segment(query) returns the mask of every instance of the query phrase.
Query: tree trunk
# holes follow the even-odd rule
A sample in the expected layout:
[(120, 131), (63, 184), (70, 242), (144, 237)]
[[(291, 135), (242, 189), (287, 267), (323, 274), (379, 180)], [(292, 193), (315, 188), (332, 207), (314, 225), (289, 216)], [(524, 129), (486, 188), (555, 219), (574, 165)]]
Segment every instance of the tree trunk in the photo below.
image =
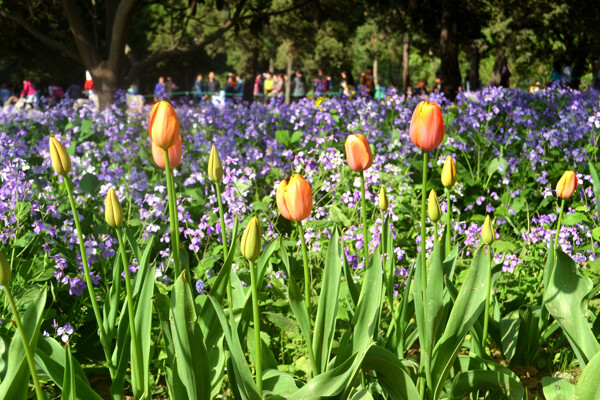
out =
[(440, 37), (441, 52), (442, 90), (446, 97), (452, 101), (456, 98), (461, 81), (460, 72), (458, 62), (458, 24), (456, 16), (457, 0), (444, 0), (442, 7), (442, 27)]
[(285, 85), (285, 102), (286, 104), (290, 104), (291, 100), (291, 91), (293, 75), (293, 58), (291, 54), (288, 54), (287, 61), (287, 66), (286, 75), (287, 77)]
[(274, 61), (273, 57), (269, 57), (268, 71), (272, 76), (275, 72), (274, 63)]
[(580, 40), (579, 44), (575, 48), (573, 56), (574, 56), (574, 60), (572, 68), (572, 78), (571, 82), (569, 86), (573, 89), (578, 90), (580, 86), (581, 81), (581, 77), (583, 76), (587, 62), (586, 41)]
[(375, 55), (373, 61), (373, 81), (376, 91), (376, 87), (379, 86), (378, 71), (378, 59), (377, 55)]
[(501, 73), (502, 65), (504, 58), (504, 48), (500, 44), (496, 50), (495, 60), (491, 77), (491, 84), (495, 86), (500, 86), (501, 78)]
[(257, 68), (258, 52), (257, 48), (253, 49), (251, 58), (246, 64), (246, 69), (244, 77), (244, 87), (243, 100), (249, 102), (247, 103), (252, 103), (254, 99), (254, 82)]
[(471, 54), (470, 67), (471, 71), (470, 78), (470, 89), (474, 91), (479, 89), (479, 80), (480, 82), (479, 73), (480, 56), (479, 49), (476, 44), (473, 44), (471, 48)]
[(117, 75), (118, 71), (111, 71), (107, 62), (103, 61), (97, 66), (89, 67), (91, 66), (86, 66), (89, 70), (96, 88), (96, 93), (98, 102), (97, 106), (102, 109), (103, 109), (114, 102), (114, 91), (117, 86), (118, 88)]
[(410, 38), (407, 32), (404, 37), (402, 48), (402, 72), (403, 92), (406, 96), (407, 92), (410, 78), (409, 73), (409, 60)]

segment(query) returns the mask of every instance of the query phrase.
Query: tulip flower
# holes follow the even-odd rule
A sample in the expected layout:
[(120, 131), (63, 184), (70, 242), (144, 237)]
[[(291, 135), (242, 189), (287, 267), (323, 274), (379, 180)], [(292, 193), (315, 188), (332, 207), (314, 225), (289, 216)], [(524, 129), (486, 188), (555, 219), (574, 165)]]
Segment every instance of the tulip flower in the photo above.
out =
[(389, 204), (388, 200), (387, 193), (384, 186), (381, 186), (379, 194), (379, 207), (382, 212), (385, 212), (388, 208)]
[(482, 227), (482, 239), (484, 243), (488, 244), (488, 245), (493, 243), (495, 239), (495, 231), (491, 220), (489, 216), (490, 215), (487, 215)]
[(441, 179), (442, 183), (445, 188), (452, 188), (456, 182), (456, 167), (454, 162), (451, 156), (447, 156), (442, 171)]
[(111, 187), (108, 192), (105, 201), (105, 219), (108, 225), (116, 229), (120, 228), (123, 223), (124, 218), (122, 208), (118, 198), (113, 188)]
[(245, 229), (242, 236), (241, 241), (241, 252), (244, 257), (251, 261), (255, 261), (260, 254), (262, 248), (261, 245), (261, 231), (259, 223), (257, 217), (253, 217), (248, 224)]
[(220, 182), (223, 177), (223, 170), (219, 154), (215, 146), (213, 145), (210, 152), (208, 168), (208, 174), (210, 179), (214, 182)]
[(180, 128), (177, 115), (171, 104), (165, 101), (161, 101), (155, 104), (151, 112), (149, 127), (149, 132), (154, 145), (162, 149), (168, 149), (176, 144), (180, 136)]
[(347, 162), (351, 169), (356, 172), (361, 172), (371, 167), (373, 162), (373, 156), (367, 139), (361, 134), (354, 134), (348, 136), (345, 142), (345, 147)]
[(49, 142), (49, 146), (52, 165), (56, 173), (60, 175), (65, 176), (70, 172), (71, 168), (71, 161), (70, 157), (65, 148), (58, 140), (53, 137), (50, 137)]
[(4, 286), (8, 286), (11, 279), (11, 271), (10, 266), (7, 260), (4, 255), (0, 252), (0, 285)]
[[(182, 146), (181, 139), (182, 138), (178, 137), (176, 143), (168, 149), (169, 164), (171, 168), (176, 168), (180, 164), (182, 156)], [(152, 146), (152, 152), (153, 158), (157, 166), (163, 169), (165, 169), (164, 153), (163, 149), (153, 143)]]
[[(433, 223), (437, 223), (441, 218), (441, 210), (438, 198), (436, 192), (432, 189), (429, 194), (428, 203), (428, 214), (430, 218)], [(436, 239), (437, 241), (437, 236)]]
[(410, 137), (412, 141), (416, 146), (425, 151), (430, 151), (436, 148), (442, 141), (444, 137), (444, 133), (445, 129), (441, 111), (438, 105), (432, 102), (421, 101), (417, 106), (413, 114), (410, 125)]
[(578, 181), (575, 172), (570, 170), (566, 170), (557, 184), (556, 189), (557, 196), (563, 199), (567, 199), (571, 197), (575, 190), (577, 186)]
[(290, 178), (289, 183), (283, 180), (278, 187), (276, 197), (278, 209), (283, 217), (289, 220), (300, 221), (306, 219), (310, 215), (312, 208), (312, 190), (310, 186), (301, 175), (295, 174)]

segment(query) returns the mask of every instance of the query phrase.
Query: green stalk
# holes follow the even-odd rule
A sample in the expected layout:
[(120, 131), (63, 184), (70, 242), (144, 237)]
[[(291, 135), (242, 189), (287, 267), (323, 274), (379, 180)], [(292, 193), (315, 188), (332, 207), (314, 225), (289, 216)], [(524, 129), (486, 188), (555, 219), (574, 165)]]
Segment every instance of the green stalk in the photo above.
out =
[(558, 219), (556, 232), (553, 246), (554, 250), (554, 255), (556, 261), (556, 254), (558, 247), (558, 245), (559, 233), (562, 227), (562, 220), (564, 211), (565, 199), (562, 199), (561, 204), (560, 211)]
[(172, 171), (167, 150), (163, 149), (167, 182), (168, 199), (170, 222), (171, 240), (172, 254), (174, 262), (174, 267), (175, 277), (179, 277), (181, 274), (181, 268), (179, 246), (179, 234), (178, 219), (175, 190), (174, 188)]
[[(127, 303), (128, 303), (129, 324), (132, 344), (134, 352), (135, 368), (139, 385), (142, 385), (137, 389), (143, 389), (142, 361), (139, 341), (136, 333), (135, 320), (135, 310), (133, 302), (132, 286), (130, 276), (124, 242), (120, 228), (117, 228), (116, 231), (119, 244), (125, 278)], [(132, 376), (134, 372), (132, 367)]]
[(97, 322), (100, 339), (105, 355), (111, 378), (114, 378), (116, 371), (113, 365), (108, 346), (106, 335), (104, 328), (103, 322), (95, 294), (95, 290), (91, 279), (89, 266), (83, 239), (81, 225), (75, 203), (73, 193), (72, 184), (69, 177), (65, 175), (64, 180), (77, 232), (84, 271), (84, 276), (94, 314)]
[(427, 193), (426, 189), (427, 181), (428, 155), (428, 151), (423, 151), (422, 192), (421, 217), (421, 264), (422, 268), (421, 270), (422, 276), (423, 294), (424, 296), (427, 285), (426, 258), (426, 224), (427, 202)]
[(450, 192), (449, 188), (445, 188), (446, 198), (447, 204), (446, 221), (446, 225), (445, 252), (445, 256), (447, 257), (451, 250), (451, 231), (452, 233), (451, 224), (451, 211)]
[(262, 378), (262, 344), (260, 336), (260, 318), (258, 300), (258, 292), (256, 272), (256, 266), (254, 262), (250, 261), (251, 286), (252, 294), (252, 301), (254, 325), (255, 356), (255, 365), (257, 386), (260, 395), (262, 398), (262, 389), (263, 385)]
[(366, 211), (367, 206), (365, 194), (365, 185), (364, 170), (361, 174), (361, 201), (362, 205), (363, 239), (364, 265), (365, 272), (367, 268), (368, 258), (369, 253), (368, 246), (369, 241), (368, 238), (367, 215), (367, 209)]
[(19, 312), (15, 304), (14, 299), (8, 285), (3, 287), (11, 308), (13, 312), (13, 316), (20, 334), (22, 340), (26, 355), (27, 360), (32, 377), (37, 399), (42, 400), (45, 398), (40, 384), (38, 375), (36, 369), (33, 355), (30, 347), (28, 341), (26, 333), (21, 320)]
[(484, 313), (484, 322), (482, 338), (481, 343), (482, 351), (486, 352), (485, 351), (485, 346), (487, 338), (488, 333), (489, 315), (489, 307), (491, 291), (492, 261), (492, 251), (491, 246), (488, 245), (488, 258), (489, 264), (487, 281), (487, 285), (488, 291), (487, 289), (486, 297)]
[[(223, 255), (224, 257), (223, 262), (225, 263), (227, 258), (228, 252), (228, 246), (227, 242), (226, 229), (224, 215), (224, 209), (222, 201), (222, 197), (219, 182), (215, 182), (215, 186), (216, 190), (219, 209), (219, 214), (223, 247)], [(227, 275), (227, 293), (229, 305), (230, 309), (232, 306), (232, 299), (231, 276), (231, 270)]]
[(298, 221), (300, 241), (301, 243), (303, 259), (304, 269), (305, 291), (305, 301), (310, 321), (311, 317), (311, 282), (307, 250), (305, 239), (305, 232), (301, 221)]

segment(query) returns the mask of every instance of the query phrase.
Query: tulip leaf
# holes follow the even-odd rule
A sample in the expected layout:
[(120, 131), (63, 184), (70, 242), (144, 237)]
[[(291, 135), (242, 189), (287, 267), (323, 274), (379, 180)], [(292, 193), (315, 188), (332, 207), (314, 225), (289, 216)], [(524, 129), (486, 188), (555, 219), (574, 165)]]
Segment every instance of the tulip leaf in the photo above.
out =
[(592, 160), (590, 159), (588, 162), (591, 178), (592, 176), (593, 190), (596, 201), (597, 209), (598, 216), (600, 217), (600, 176)]
[(522, 384), (511, 376), (500, 371), (490, 370), (468, 370), (470, 371), (461, 372), (456, 375), (453, 380), (451, 386), (450, 394), (449, 398), (454, 399), (462, 399), (468, 397), (468, 394), (478, 391), (497, 391), (503, 393), (506, 399), (515, 400), (521, 400), (524, 396), (524, 392)]
[[(135, 315), (135, 320), (136, 332), (138, 336), (139, 346), (141, 353), (141, 358), (142, 365), (136, 367), (142, 369), (142, 375), (144, 379), (143, 386), (144, 393), (150, 393), (150, 354), (152, 338), (151, 334), (152, 320), (152, 301), (154, 293), (155, 281), (151, 278), (155, 276), (156, 264), (153, 264), (148, 270), (145, 281), (143, 282)], [(134, 359), (133, 348), (132, 346), (131, 359)]]
[(391, 399), (396, 399), (411, 400), (419, 398), (419, 394), (417, 389), (414, 384), (408, 371), (401, 361), (391, 352), (386, 349), (379, 346), (373, 346), (369, 348), (361, 366), (367, 370), (373, 370), (377, 372), (377, 382), (387, 393)]
[(573, 385), (567, 380), (563, 378), (543, 377), (541, 381), (542, 386), (544, 395), (547, 400), (571, 400), (576, 398), (575, 391), (575, 386)]
[(74, 378), (73, 361), (70, 346), (68, 343), (65, 347), (65, 362), (63, 383), (62, 390), (62, 400), (77, 400), (76, 393), (75, 376)]
[(600, 350), (590, 361), (584, 369), (579, 378), (575, 391), (576, 396), (574, 398), (581, 400), (600, 400), (600, 379), (597, 378), (600, 377)]

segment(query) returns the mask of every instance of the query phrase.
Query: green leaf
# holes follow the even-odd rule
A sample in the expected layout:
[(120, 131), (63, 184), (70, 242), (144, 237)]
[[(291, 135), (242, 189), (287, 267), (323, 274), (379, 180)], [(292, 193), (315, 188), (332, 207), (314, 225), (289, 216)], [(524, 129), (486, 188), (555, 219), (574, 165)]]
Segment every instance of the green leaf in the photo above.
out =
[(100, 181), (94, 174), (86, 173), (81, 179), (79, 184), (79, 188), (84, 192), (88, 194), (93, 195), (98, 191), (100, 185)]
[[(138, 337), (142, 360), (142, 365), (137, 367), (142, 368), (142, 376), (144, 377), (143, 388), (145, 394), (150, 395), (150, 360), (151, 362), (150, 352), (152, 341), (151, 331), (152, 325), (152, 301), (154, 293), (155, 283), (154, 279), (155, 275), (156, 264), (154, 263), (149, 269), (145, 277), (145, 281), (141, 283), (142, 287), (138, 300), (135, 317), (135, 326)], [(131, 348), (132, 352), (130, 356), (132, 360), (134, 359), (133, 346)]]
[(600, 350), (590, 361), (581, 374), (578, 381), (575, 391), (576, 396), (574, 398), (581, 400), (600, 400)]
[(556, 251), (556, 264), (551, 273), (544, 295), (544, 302), (547, 309), (554, 319), (559, 323), (571, 345), (582, 367), (586, 365), (600, 350), (600, 345), (593, 334), (586, 316), (587, 312), (586, 297), (593, 288), (593, 283), (589, 278), (580, 274), (574, 261), (567, 255), (560, 250)]
[[(5, 399), (18, 400), (25, 399), (29, 387), (30, 373), (26, 358), (21, 332), (17, 330), (13, 336), (8, 349), (8, 354), (6, 375), (2, 377), (2, 381), (0, 385), (0, 399)], [(29, 343), (31, 351), (35, 354), (39, 337), (40, 337), (39, 331), (42, 323), (42, 315), (45, 308), (47, 289), (45, 285), (33, 302), (22, 316), (22, 322), (26, 337)]]
[(590, 174), (592, 178), (594, 196), (595, 196), (597, 208), (598, 215), (600, 218), (600, 176), (591, 159), (590, 161), (589, 159), (588, 164), (590, 170)]
[(345, 227), (349, 227), (351, 225), (351, 221), (350, 220), (344, 213), (340, 208), (335, 205), (331, 205), (329, 209), (330, 217), (329, 217), (331, 221), (335, 223), (339, 223)]
[(547, 400), (570, 400), (575, 399), (575, 387), (567, 379), (561, 378), (543, 377), (541, 381), (542, 386), (544, 395)]
[(391, 352), (379, 346), (372, 346), (367, 353), (363, 361), (362, 366), (364, 369), (377, 371), (377, 381), (392, 399), (401, 399), (408, 400), (419, 399), (419, 393), (412, 380), (406, 368), (398, 358)]
[(449, 316), (445, 330), (433, 349), (432, 358), (432, 374), (434, 386), (434, 399), (438, 398), (466, 334), (477, 320), (484, 308), (487, 286), (487, 278), (490, 267), (488, 256), (484, 251), (484, 245), (476, 251), (466, 277), (461, 287)]
[(323, 372), (326, 368), (329, 362), (332, 343), (336, 324), (341, 277), (341, 265), (339, 239), (337, 231), (335, 231), (330, 241), (325, 261), (321, 291), (319, 297), (319, 302), (315, 324), (313, 339), (313, 347), (318, 373)]
[(484, 391), (488, 390), (492, 392), (495, 391), (501, 392), (507, 399), (514, 400), (521, 400), (524, 396), (524, 392), (522, 384), (511, 376), (500, 371), (480, 370), (470, 370), (472, 371), (459, 372), (452, 382), (450, 398), (463, 399), (469, 394), (480, 390)]
[(290, 143), (290, 134), (288, 130), (277, 130), (275, 133), (275, 139), (282, 144), (287, 147), (289, 147)]
[(353, 395), (352, 396), (350, 400), (373, 400), (373, 398), (369, 391), (365, 388), (357, 392)]
[(487, 173), (490, 177), (493, 173), (498, 172), (502, 177), (506, 174), (508, 163), (504, 158), (500, 157), (499, 157), (491, 160), (491, 161), (488, 165), (487, 169)]
[(73, 368), (73, 363), (70, 346), (67, 342), (65, 349), (65, 359), (64, 376), (62, 390), (62, 400), (77, 400), (76, 393), (76, 389), (75, 378)]
[(565, 215), (563, 221), (563, 225), (568, 226), (573, 226), (581, 222), (585, 222), (588, 223), (590, 222), (587, 216), (583, 213), (579, 212), (575, 212), (575, 213)]

